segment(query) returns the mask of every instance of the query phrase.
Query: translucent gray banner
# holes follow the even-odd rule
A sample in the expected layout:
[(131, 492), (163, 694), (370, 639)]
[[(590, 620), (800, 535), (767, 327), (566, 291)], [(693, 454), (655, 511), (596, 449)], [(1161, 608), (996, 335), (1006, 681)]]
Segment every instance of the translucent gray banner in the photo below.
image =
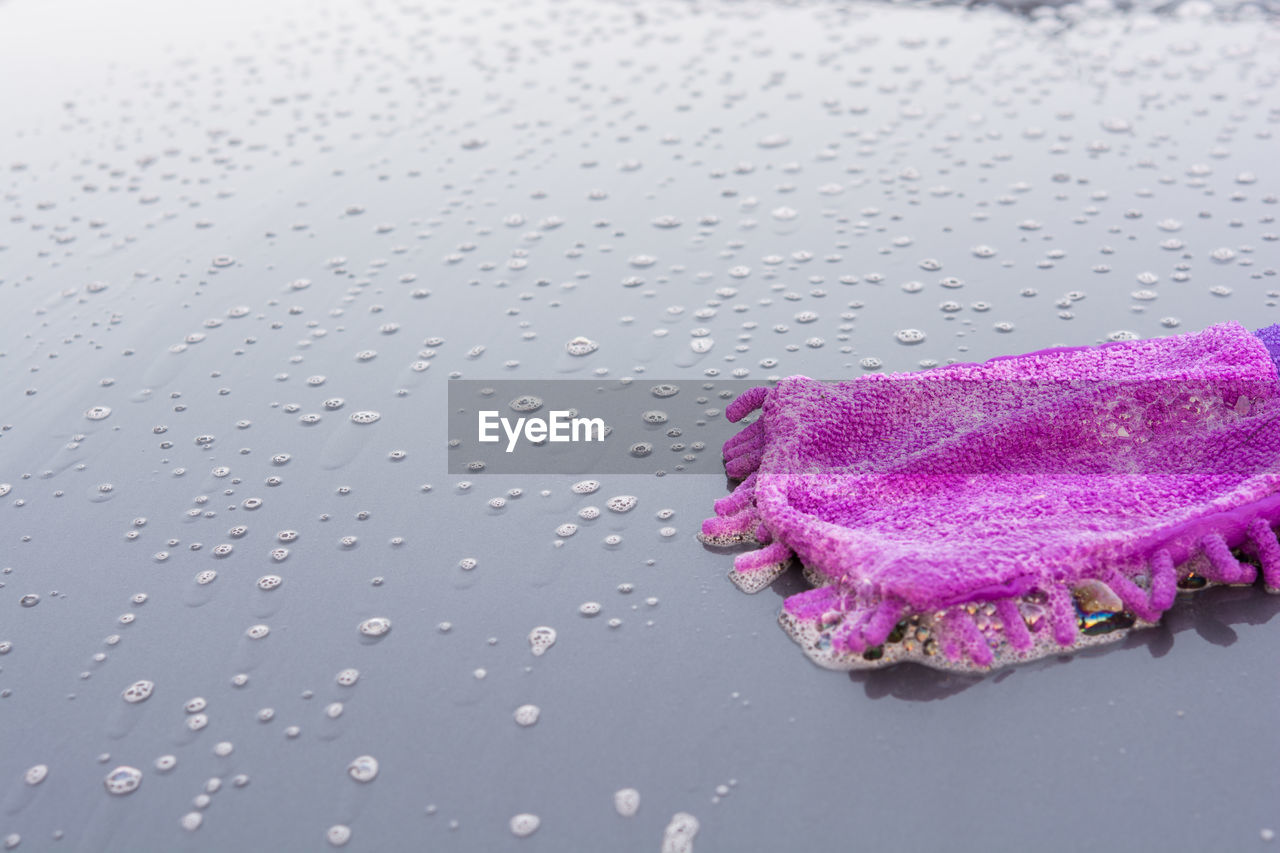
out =
[[(1238, 475), (1267, 469), (1269, 447), (1280, 430), (1280, 396), (1273, 382), (1237, 377), (1229, 369), (1215, 376), (1186, 378), (992, 380), (939, 373), (864, 377), (853, 381), (825, 383), (798, 377), (782, 380), (774, 391), (769, 433), (751, 437), (757, 450), (772, 449), (770, 474), (840, 473), (853, 476), (892, 469), (925, 477), (1003, 474), (1054, 476)], [(759, 414), (750, 414), (739, 424), (728, 423), (724, 409), (756, 383), (739, 380), (623, 380), (454, 380), (449, 383), (449, 470), (451, 474), (610, 474), (697, 473), (724, 476), (721, 446)]]
[(448, 383), (449, 423), (449, 473), (459, 475), (498, 474), (612, 474), (697, 473), (724, 476), (721, 445), (742, 426), (725, 420), (724, 410), (739, 394), (759, 383), (737, 380), (656, 380), (626, 379), (452, 380)]

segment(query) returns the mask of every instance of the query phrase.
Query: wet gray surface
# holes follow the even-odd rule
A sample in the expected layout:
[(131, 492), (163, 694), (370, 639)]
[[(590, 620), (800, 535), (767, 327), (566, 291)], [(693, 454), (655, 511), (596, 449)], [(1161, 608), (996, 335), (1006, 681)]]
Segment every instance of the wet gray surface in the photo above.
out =
[[(722, 476), (601, 475), (597, 493), (574, 494), (575, 475), (447, 475), (447, 378), (758, 380), (797, 373), (833, 379), (1034, 349), (1278, 319), (1276, 141), (1280, 30), (1252, 6), (1220, 12), (1190, 2), (1159, 16), (1076, 6), (1028, 13), (850, 3), (235, 3), (189, 9), (150, 1), (104, 4), (12, 0), (0, 6), (0, 183), (0, 603), (0, 837), (24, 850), (329, 849), (329, 827), (348, 826), (350, 850), (660, 850), (673, 814), (697, 817), (696, 850), (1076, 849), (1083, 844), (1178, 850), (1266, 850), (1280, 800), (1276, 599), (1256, 590), (1217, 590), (1179, 604), (1162, 626), (1102, 650), (968, 679), (910, 667), (856, 676), (816, 669), (775, 625), (781, 597), (802, 588), (798, 576), (746, 597), (724, 578), (731, 559), (693, 539), (726, 484)], [(102, 779), (120, 765), (143, 771), (135, 792), (112, 796)], [(536, 657), (526, 637), (537, 625), (556, 628), (556, 644)], [(378, 777), (361, 784), (346, 769), (363, 754), (379, 760)], [(149, 699), (127, 704), (120, 694), (141, 678), (155, 683)], [(639, 790), (635, 816), (615, 812), (614, 791)], [(357, 627), (372, 616), (391, 619), (390, 633), (368, 638)], [(512, 817), (538, 815), (534, 834), (516, 838)], [(583, 358), (565, 352), (576, 335), (599, 344)], [(628, 514), (603, 508), (617, 494), (639, 498)], [(532, 727), (512, 717), (526, 703), (542, 710)]]

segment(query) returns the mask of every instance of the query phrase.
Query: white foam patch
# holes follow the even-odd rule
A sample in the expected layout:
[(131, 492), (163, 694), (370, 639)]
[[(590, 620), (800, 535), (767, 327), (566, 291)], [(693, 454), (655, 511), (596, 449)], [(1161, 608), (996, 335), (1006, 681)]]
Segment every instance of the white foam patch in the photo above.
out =
[(790, 561), (768, 565), (748, 572), (740, 572), (736, 569), (731, 569), (728, 573), (729, 579), (742, 591), (749, 594), (754, 594), (766, 588), (785, 572)]
[(694, 839), (699, 831), (700, 825), (696, 817), (687, 813), (681, 812), (674, 815), (664, 831), (661, 853), (692, 853)]

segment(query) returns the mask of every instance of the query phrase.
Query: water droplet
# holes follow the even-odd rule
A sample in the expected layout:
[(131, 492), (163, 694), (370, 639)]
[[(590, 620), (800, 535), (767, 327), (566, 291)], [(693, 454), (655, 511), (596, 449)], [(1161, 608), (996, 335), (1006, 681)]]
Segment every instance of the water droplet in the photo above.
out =
[(554, 628), (546, 626), (540, 626), (533, 629), (530, 633), (528, 637), (532, 653), (536, 656), (542, 656), (556, 641), (557, 634)]
[(141, 783), (143, 774), (139, 769), (129, 766), (122, 765), (111, 771), (104, 779), (104, 785), (109, 793), (115, 795), (125, 795), (131, 793), (137, 789)]
[(372, 781), (378, 775), (379, 769), (378, 761), (371, 755), (362, 755), (352, 760), (347, 769), (351, 778), (358, 782), (365, 783)]
[(618, 814), (624, 817), (632, 817), (637, 813), (640, 805), (640, 794), (635, 788), (624, 788), (615, 792), (614, 797), (614, 806)]
[(540, 819), (537, 815), (526, 813), (518, 814), (511, 818), (510, 823), (510, 828), (513, 835), (521, 838), (526, 837), (534, 833), (540, 827)]
[(132, 704), (141, 703), (151, 696), (155, 686), (153, 682), (146, 680), (139, 680), (131, 685), (123, 691), (122, 696), (125, 702)]
[(362, 621), (358, 627), (359, 632), (363, 635), (370, 637), (380, 637), (388, 633), (391, 628), (391, 621), (384, 617), (375, 617)]

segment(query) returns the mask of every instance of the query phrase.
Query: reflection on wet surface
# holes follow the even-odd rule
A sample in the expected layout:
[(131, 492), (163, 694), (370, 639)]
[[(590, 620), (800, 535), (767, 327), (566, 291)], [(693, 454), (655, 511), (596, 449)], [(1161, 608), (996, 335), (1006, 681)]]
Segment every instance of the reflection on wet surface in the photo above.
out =
[[(726, 558), (693, 538), (725, 484), (719, 476), (448, 473), (447, 380), (573, 378), (697, 383), (801, 374), (836, 379), (1069, 344), (1162, 335), (1223, 321), (1274, 322), (1279, 299), (1274, 161), (1280, 34), (1263, 7), (1181, 4), (1158, 14), (1087, 3), (1026, 12), (867, 3), (500, 2), (46, 3), (10, 0), (0, 11), (0, 91), (0, 682), (0, 840), (18, 850), (259, 849), (623, 850), (896, 849), (908, 824), (918, 847), (1033, 849), (1080, 832), (1180, 849), (1249, 849), (1274, 824), (1275, 600), (1253, 590), (1207, 592), (1118, 647), (972, 680), (905, 668), (849, 678), (808, 665), (776, 625), (777, 597), (741, 595), (724, 577)], [(654, 472), (705, 449), (636, 413)], [(955, 786), (955, 769), (984, 768), (981, 785)], [(1084, 768), (1088, 784), (1057, 785), (1061, 767)]]
[(972, 676), (943, 672), (912, 664), (877, 671), (848, 673), (850, 680), (863, 686), (868, 697), (878, 699), (889, 697), (909, 701), (933, 701), (946, 698), (984, 682), (999, 684), (1023, 671), (1043, 672), (1071, 662), (1078, 657), (1083, 660), (1108, 655), (1132, 655), (1143, 649), (1153, 658), (1163, 657), (1173, 650), (1175, 634), (1192, 631), (1202, 640), (1221, 647), (1233, 646), (1239, 636), (1232, 625), (1266, 625), (1280, 610), (1280, 596), (1266, 594), (1260, 587), (1217, 587), (1195, 594), (1182, 596), (1156, 627), (1132, 632), (1118, 643), (1021, 665), (985, 676)]

